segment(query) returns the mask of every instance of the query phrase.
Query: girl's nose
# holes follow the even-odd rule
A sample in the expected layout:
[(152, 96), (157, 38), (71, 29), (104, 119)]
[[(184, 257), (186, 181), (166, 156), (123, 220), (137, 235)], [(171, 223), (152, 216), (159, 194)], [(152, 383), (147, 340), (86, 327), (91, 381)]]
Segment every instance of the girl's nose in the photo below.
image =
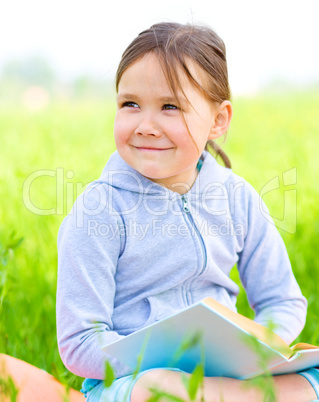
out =
[(148, 136), (160, 137), (162, 133), (159, 126), (156, 123), (151, 117), (148, 117), (141, 120), (136, 128), (135, 133), (135, 134), (139, 135)]

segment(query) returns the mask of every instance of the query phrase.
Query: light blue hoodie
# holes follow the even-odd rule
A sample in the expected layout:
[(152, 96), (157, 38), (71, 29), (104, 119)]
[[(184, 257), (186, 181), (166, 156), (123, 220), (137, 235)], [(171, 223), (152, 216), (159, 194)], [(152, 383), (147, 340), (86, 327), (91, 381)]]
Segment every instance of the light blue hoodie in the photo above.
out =
[(256, 314), (255, 320), (265, 326), (270, 318), (277, 326), (275, 330), (288, 344), (299, 334), (304, 325), (307, 305), (295, 280), (284, 244), (261, 199), (251, 185), (228, 169), (220, 166), (208, 152), (204, 151), (202, 167), (192, 188), (183, 195), (169, 190), (145, 178), (124, 162), (117, 152), (111, 156), (99, 179), (88, 186), (85, 192), (79, 196), (72, 210), (61, 225), (58, 238), (58, 251), (59, 259), (57, 301), (57, 322), (58, 344), (62, 360), (68, 369), (79, 376), (102, 379), (104, 375), (105, 360), (109, 359), (118, 377), (130, 374), (132, 370), (102, 351), (103, 346), (180, 310), (208, 296), (212, 297), (234, 310), (239, 287), (228, 277), (232, 267), (236, 264), (250, 304)]

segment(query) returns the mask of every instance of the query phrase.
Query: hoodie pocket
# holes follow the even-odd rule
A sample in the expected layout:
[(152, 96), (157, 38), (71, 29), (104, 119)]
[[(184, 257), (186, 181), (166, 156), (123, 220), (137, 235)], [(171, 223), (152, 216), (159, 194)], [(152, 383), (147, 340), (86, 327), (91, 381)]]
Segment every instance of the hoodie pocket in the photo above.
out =
[(143, 299), (132, 305), (129, 309), (127, 307), (120, 317), (115, 315), (113, 318), (114, 330), (123, 335), (127, 335), (153, 323), (157, 315), (157, 303), (156, 296), (150, 296)]
[(155, 321), (157, 314), (158, 309), (158, 305), (156, 296), (150, 296), (144, 299), (144, 303), (148, 304), (149, 306), (149, 314), (148, 318), (145, 322), (140, 328), (144, 327), (151, 324)]

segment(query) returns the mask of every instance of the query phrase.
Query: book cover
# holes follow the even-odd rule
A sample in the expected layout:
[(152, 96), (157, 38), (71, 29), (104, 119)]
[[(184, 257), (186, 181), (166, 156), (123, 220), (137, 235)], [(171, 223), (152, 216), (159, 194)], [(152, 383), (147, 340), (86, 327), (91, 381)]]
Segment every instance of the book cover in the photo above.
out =
[(104, 347), (104, 351), (120, 360), (134, 370), (139, 366), (139, 371), (154, 368), (176, 367), (187, 372), (192, 372), (198, 363), (203, 362), (205, 376), (221, 376), (245, 379), (259, 375), (265, 372), (265, 366), (274, 374), (281, 374), (294, 372), (311, 367), (319, 366), (319, 348), (309, 344), (299, 344), (291, 348), (277, 335), (268, 329), (241, 315), (232, 311), (211, 298), (207, 298), (171, 316), (133, 333), (122, 339)]

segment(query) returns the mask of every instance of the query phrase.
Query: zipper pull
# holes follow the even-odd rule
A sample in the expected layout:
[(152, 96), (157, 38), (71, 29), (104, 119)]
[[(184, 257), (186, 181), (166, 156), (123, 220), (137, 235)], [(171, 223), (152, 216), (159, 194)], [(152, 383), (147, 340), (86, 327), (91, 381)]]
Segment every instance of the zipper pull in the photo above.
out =
[(188, 208), (188, 203), (187, 199), (185, 195), (182, 195), (183, 205), (183, 210), (187, 213), (191, 212), (190, 211), (189, 206)]

